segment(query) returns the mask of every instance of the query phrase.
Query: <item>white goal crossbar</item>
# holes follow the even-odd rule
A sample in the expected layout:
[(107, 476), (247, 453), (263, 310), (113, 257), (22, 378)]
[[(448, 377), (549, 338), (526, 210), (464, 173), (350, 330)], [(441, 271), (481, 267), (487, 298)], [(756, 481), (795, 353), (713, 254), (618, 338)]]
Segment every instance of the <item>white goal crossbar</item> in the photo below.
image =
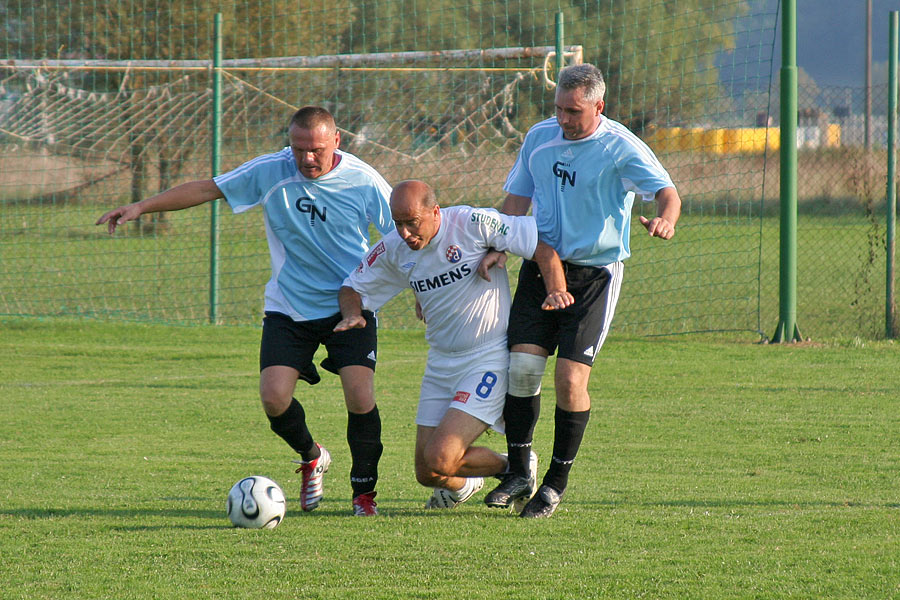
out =
[[(222, 69), (249, 70), (278, 68), (283, 69), (341, 68), (363, 67), (378, 64), (421, 62), (440, 60), (454, 61), (467, 60), (482, 60), (486, 61), (534, 57), (547, 59), (555, 56), (556, 50), (554, 46), (535, 46), (480, 49), (467, 49), (331, 55), (228, 59), (222, 61)], [(213, 62), (207, 59), (185, 60), (118, 60), (96, 59), (24, 59), (0, 58), (0, 68), (11, 69), (103, 69), (121, 70), (156, 69), (162, 70), (189, 69), (211, 69)], [(564, 52), (569, 64), (582, 63), (583, 50), (580, 45), (565, 46)]]

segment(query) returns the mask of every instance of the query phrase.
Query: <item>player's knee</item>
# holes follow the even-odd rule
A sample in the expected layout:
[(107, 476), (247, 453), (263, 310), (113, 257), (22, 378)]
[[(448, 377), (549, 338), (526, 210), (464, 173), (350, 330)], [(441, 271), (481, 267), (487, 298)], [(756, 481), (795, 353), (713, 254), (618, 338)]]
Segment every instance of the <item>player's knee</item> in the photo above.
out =
[(444, 446), (434, 445), (430, 445), (426, 449), (424, 456), (424, 468), (433, 475), (441, 477), (450, 477), (455, 476), (460, 464), (460, 457), (451, 449)]
[(293, 394), (293, 386), (279, 385), (275, 382), (262, 382), (260, 388), (260, 398), (264, 411), (271, 416), (277, 416), (283, 413), (290, 405)]
[(508, 393), (513, 396), (522, 397), (529, 397), (539, 395), (541, 388), (541, 383), (547, 361), (547, 357), (521, 352), (511, 352), (510, 357)]
[(419, 484), (426, 487), (434, 487), (439, 486), (440, 480), (436, 473), (435, 473), (424, 464), (416, 465), (416, 479)]

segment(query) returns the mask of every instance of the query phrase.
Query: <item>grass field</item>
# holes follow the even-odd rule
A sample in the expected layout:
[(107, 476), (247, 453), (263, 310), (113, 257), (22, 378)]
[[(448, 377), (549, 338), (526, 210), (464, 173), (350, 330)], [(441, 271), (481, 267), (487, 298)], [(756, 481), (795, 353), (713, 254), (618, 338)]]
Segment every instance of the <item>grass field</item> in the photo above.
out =
[[(298, 485), (286, 447), (270, 431), (256, 399), (258, 329), (250, 327), (184, 327), (72, 321), (7, 319), (0, 321), (0, 399), (5, 417), (0, 423), (0, 598), (515, 598), (900, 598), (900, 401), (900, 346), (887, 342), (763, 346), (753, 338), (728, 340), (694, 336), (650, 339), (611, 337), (594, 370), (592, 419), (561, 510), (550, 520), (532, 522), (487, 509), (477, 498), (450, 513), (434, 514), (421, 509), (429, 492), (415, 483), (412, 465), (415, 403), (426, 350), (419, 331), (382, 331), (376, 385), (386, 444), (379, 487), (380, 519), (350, 518), (349, 455), (344, 438), (346, 419), (336, 378), (299, 390), (314, 434), (334, 455), (323, 504), (314, 514), (302, 514), (296, 501)], [(233, 481), (255, 472), (279, 481), (293, 500), (284, 523), (272, 531), (236, 530), (224, 518), (224, 498)], [(545, 401), (535, 449), (546, 460), (552, 431), (552, 381), (545, 378)], [(500, 450), (504, 438), (493, 434), (484, 443)]]

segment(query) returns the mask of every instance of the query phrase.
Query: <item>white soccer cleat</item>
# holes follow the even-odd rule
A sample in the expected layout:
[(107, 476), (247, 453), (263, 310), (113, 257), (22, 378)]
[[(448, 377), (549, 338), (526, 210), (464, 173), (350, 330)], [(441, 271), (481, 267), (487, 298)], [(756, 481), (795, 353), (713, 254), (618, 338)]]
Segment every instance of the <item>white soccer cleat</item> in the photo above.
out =
[(301, 491), (300, 497), (301, 507), (303, 511), (311, 511), (317, 508), (323, 496), (323, 475), (327, 472), (331, 462), (330, 453), (323, 447), (316, 443), (321, 453), (319, 457), (310, 461), (297, 461), (301, 466), (295, 471), (302, 474)]
[(484, 486), (484, 480), (482, 477), (469, 477), (461, 490), (453, 491), (443, 488), (434, 488), (433, 494), (426, 503), (425, 509), (451, 509), (468, 500)]

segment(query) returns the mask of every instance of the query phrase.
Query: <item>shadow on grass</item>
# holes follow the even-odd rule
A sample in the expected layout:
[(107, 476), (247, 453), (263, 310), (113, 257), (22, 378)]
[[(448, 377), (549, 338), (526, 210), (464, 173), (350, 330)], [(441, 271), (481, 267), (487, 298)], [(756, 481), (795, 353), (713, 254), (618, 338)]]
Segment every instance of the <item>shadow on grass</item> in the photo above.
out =
[(19, 518), (36, 520), (45, 519), (75, 517), (102, 517), (125, 518), (159, 517), (176, 518), (182, 517), (221, 520), (226, 518), (223, 504), (222, 510), (192, 509), (176, 509), (104, 508), (94, 507), (72, 508), (25, 508), (0, 510), (0, 516), (9, 516)]
[[(0, 515), (27, 520), (36, 520), (75, 517), (107, 517), (121, 519), (143, 519), (155, 517), (174, 519), (183, 518), (214, 520), (221, 524), (194, 525), (182, 523), (151, 525), (117, 526), (113, 528), (126, 531), (175, 529), (233, 529), (223, 510), (195, 509), (142, 509), (130, 508), (112, 509), (87, 507), (83, 508), (25, 508), (0, 510)], [(642, 508), (705, 509), (749, 509), (756, 508), (792, 510), (853, 508), (880, 509), (900, 509), (900, 502), (876, 503), (856, 501), (820, 501), (816, 502), (784, 500), (715, 500), (711, 499), (669, 500), (634, 502), (626, 499), (616, 500), (576, 500), (564, 499), (562, 504), (568, 507), (578, 507), (586, 511), (630, 507)], [(479, 500), (458, 509), (443, 510), (425, 509), (423, 499), (393, 499), (382, 503), (380, 516), (394, 518), (433, 518), (447, 515), (474, 516), (481, 518), (507, 518), (515, 516), (511, 510), (487, 508)], [(300, 510), (288, 510), (286, 517), (290, 519), (348, 517), (353, 517), (349, 501), (346, 506), (321, 507), (315, 511), (307, 513)]]

